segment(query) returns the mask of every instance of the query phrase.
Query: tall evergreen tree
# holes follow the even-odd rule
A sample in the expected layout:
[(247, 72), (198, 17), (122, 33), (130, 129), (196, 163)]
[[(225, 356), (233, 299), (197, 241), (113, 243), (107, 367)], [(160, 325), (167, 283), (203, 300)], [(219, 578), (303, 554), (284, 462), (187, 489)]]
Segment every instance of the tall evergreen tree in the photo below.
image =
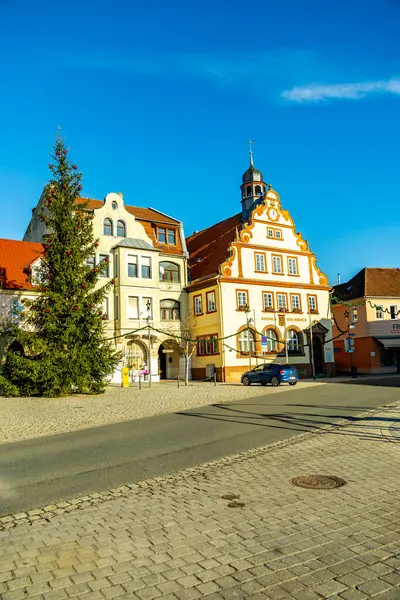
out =
[(64, 141), (57, 138), (52, 156), (53, 161), (49, 166), (53, 176), (44, 191), (44, 204), (40, 217), (49, 233), (44, 236), (44, 254), (38, 274), (40, 293), (36, 299), (30, 302), (26, 301), (26, 309), (23, 314), (25, 325), (16, 331), (16, 336), (24, 346), (24, 355), (9, 353), (3, 371), (3, 376), (18, 388), (21, 395), (41, 395), (50, 397), (68, 394), (73, 392), (96, 393), (103, 391), (107, 377), (111, 375), (120, 358), (111, 341), (106, 339), (104, 333), (105, 316), (102, 307), (104, 298), (114, 282), (109, 282), (101, 287), (98, 286), (99, 271), (107, 265), (101, 264), (96, 266), (88, 264), (88, 259), (94, 256), (98, 243), (93, 236), (93, 216), (85, 210), (85, 205), (75, 203), (81, 189), (81, 175), (76, 165), (71, 163)]

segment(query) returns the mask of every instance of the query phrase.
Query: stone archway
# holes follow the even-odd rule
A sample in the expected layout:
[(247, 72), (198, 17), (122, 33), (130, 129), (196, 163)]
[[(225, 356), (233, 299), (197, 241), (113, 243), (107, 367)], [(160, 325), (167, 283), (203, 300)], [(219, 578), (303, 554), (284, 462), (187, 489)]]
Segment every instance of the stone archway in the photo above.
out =
[(149, 362), (148, 351), (144, 344), (140, 341), (136, 340), (129, 340), (128, 338), (127, 342), (125, 356), (126, 360), (126, 364), (129, 369), (129, 376), (131, 381), (134, 381), (139, 376), (139, 372), (149, 368)]
[(178, 345), (173, 339), (167, 339), (161, 343), (158, 350), (159, 370), (160, 379), (174, 379), (178, 377), (178, 375), (182, 376), (180, 365), (180, 350)]

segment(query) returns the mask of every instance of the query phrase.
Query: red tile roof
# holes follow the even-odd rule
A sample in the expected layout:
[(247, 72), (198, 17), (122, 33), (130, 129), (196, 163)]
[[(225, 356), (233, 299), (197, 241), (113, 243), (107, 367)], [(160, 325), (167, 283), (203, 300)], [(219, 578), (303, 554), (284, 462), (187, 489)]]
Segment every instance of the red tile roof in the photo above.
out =
[[(163, 214), (153, 209), (149, 208), (144, 208), (132, 206), (125, 205), (126, 210), (133, 215), (139, 220), (147, 221), (151, 221), (157, 223), (162, 223), (174, 225), (178, 225), (179, 221)], [(76, 201), (79, 204), (83, 202), (88, 204), (88, 209), (93, 210), (100, 208), (104, 205), (104, 201), (86, 198), (77, 198)]]
[(227, 259), (229, 254), (228, 250), (229, 244), (236, 238), (236, 230), (240, 230), (242, 225), (241, 220), (241, 212), (199, 232), (195, 233), (187, 238), (186, 242), (190, 257), (189, 261), (190, 277), (191, 282), (214, 274), (218, 274), (220, 265)]
[(347, 282), (333, 287), (333, 296), (345, 301), (365, 297), (400, 297), (400, 268), (369, 268), (363, 269)]
[(28, 267), (45, 252), (41, 243), (4, 239), (0, 239), (0, 288), (11, 289), (16, 289), (31, 290), (35, 287), (31, 285), (27, 271)]

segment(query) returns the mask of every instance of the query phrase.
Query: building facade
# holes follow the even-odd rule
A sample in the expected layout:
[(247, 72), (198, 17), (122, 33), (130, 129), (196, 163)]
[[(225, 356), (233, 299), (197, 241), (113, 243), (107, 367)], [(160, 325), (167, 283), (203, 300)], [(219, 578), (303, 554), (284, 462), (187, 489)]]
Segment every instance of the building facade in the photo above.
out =
[(400, 371), (400, 269), (392, 268), (364, 268), (347, 282), (334, 287), (332, 292), (334, 301), (333, 310), (335, 319), (334, 336), (340, 336), (334, 341), (335, 361), (339, 371), (349, 372), (353, 366), (361, 373), (392, 373)]
[[(105, 324), (105, 336), (115, 339), (116, 348), (124, 353), (123, 365), (129, 365), (131, 379), (136, 380), (141, 372), (150, 372), (152, 381), (157, 381), (161, 378), (175, 378), (184, 374), (184, 358), (174, 337), (181, 335), (181, 326), (187, 319), (187, 253), (182, 222), (153, 209), (126, 205), (121, 193), (109, 193), (103, 201), (88, 199), (77, 199), (77, 203), (85, 203), (87, 211), (93, 215), (94, 238), (98, 240), (97, 254), (90, 261), (94, 269), (107, 256), (108, 262), (105, 268), (101, 269), (99, 285), (112, 279), (115, 283), (105, 300), (103, 310), (107, 320)], [(43, 196), (34, 210), (24, 237), (24, 241), (41, 242), (46, 231), (44, 223), (39, 218), (43, 201)]]
[(189, 255), (189, 309), (193, 324), (193, 334), (197, 340), (197, 348), (192, 360), (192, 378), (203, 379), (216, 370), (218, 381), (239, 382), (242, 373), (260, 362), (288, 362), (296, 366), (301, 376), (311, 376), (314, 366), (316, 374), (332, 375), (335, 370), (333, 354), (332, 325), (327, 277), (318, 269), (316, 257), (311, 251), (306, 240), (297, 232), (291, 214), (281, 206), (279, 194), (264, 182), (262, 173), (255, 168), (250, 153), (250, 167), (243, 175), (241, 189), (242, 212), (186, 238)]

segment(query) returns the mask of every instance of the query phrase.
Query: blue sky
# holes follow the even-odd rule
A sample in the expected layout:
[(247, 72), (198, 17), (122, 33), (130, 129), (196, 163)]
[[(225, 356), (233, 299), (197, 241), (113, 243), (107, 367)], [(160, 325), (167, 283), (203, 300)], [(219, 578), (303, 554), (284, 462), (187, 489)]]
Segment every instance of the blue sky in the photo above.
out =
[(96, 4), (71, 0), (67, 4), (46, 1), (0, 0), (0, 62), (2, 81), (0, 100), (0, 197), (3, 217), (0, 227), (0, 237), (21, 238), (48, 175), (47, 162), (54, 134), (59, 124), (83, 173), (83, 195), (100, 199), (111, 191), (122, 191), (127, 204), (155, 207), (184, 221), (187, 235), (239, 211), (241, 175), (248, 166), (248, 139), (253, 137), (255, 164), (281, 196), (283, 206), (287, 208), (333, 283), (339, 271), (343, 281), (364, 266), (399, 266), (400, 209), (399, 148), (400, 126), (400, 0), (340, 0), (230, 1), (150, 0), (143, 2), (97, 0)]

